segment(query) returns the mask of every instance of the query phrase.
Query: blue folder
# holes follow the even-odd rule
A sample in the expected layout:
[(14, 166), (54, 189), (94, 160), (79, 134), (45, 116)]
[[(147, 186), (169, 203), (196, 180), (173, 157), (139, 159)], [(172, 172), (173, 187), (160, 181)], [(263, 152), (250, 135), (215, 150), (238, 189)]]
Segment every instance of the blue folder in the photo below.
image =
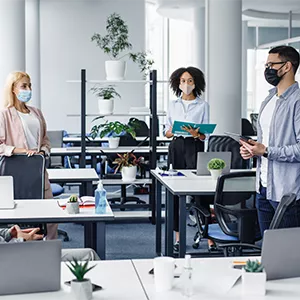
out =
[(172, 129), (172, 133), (175, 134), (188, 136), (191, 134), (181, 128), (184, 126), (190, 126), (195, 129), (198, 128), (199, 128), (199, 133), (208, 134), (214, 133), (213, 132), (216, 126), (216, 124), (198, 124), (189, 122), (175, 121), (174, 121)]

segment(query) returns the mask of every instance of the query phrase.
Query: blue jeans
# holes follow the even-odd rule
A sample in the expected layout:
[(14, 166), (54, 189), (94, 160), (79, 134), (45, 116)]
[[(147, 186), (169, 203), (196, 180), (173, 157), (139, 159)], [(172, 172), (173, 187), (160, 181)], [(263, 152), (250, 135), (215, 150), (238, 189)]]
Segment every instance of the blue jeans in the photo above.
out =
[[(258, 214), (258, 219), (262, 238), (265, 230), (269, 229), (272, 220), (276, 209), (280, 202), (270, 200), (266, 199), (266, 188), (262, 186), (260, 188), (260, 193), (257, 193), (256, 200), (256, 206)], [(297, 200), (296, 203), (287, 209), (283, 217), (279, 227), (281, 228), (296, 227), (300, 227), (300, 201)]]

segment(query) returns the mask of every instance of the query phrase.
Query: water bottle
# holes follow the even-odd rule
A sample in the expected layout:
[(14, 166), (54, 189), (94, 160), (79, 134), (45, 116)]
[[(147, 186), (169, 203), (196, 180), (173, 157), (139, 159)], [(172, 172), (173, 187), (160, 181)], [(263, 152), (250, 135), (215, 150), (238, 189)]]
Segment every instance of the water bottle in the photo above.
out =
[(191, 255), (185, 255), (185, 259), (183, 271), (181, 277), (180, 277), (182, 285), (182, 294), (187, 297), (191, 297), (193, 294), (192, 272), (191, 261)]
[(106, 195), (106, 191), (103, 186), (101, 179), (98, 183), (97, 189), (95, 191), (95, 213), (98, 214), (105, 214), (106, 212), (107, 200)]

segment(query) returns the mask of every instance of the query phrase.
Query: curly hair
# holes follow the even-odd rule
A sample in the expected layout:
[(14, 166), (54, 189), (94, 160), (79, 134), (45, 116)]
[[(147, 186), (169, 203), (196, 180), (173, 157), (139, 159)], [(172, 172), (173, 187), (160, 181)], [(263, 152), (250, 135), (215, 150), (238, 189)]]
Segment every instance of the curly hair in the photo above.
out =
[(183, 73), (187, 72), (193, 77), (195, 85), (195, 90), (194, 88), (193, 93), (194, 97), (201, 96), (204, 91), (205, 91), (205, 87), (206, 85), (203, 72), (199, 69), (194, 67), (188, 67), (186, 68), (180, 68), (176, 70), (171, 74), (169, 82), (171, 88), (176, 96), (178, 97), (180, 96), (182, 92), (179, 88), (180, 83), (180, 79)]

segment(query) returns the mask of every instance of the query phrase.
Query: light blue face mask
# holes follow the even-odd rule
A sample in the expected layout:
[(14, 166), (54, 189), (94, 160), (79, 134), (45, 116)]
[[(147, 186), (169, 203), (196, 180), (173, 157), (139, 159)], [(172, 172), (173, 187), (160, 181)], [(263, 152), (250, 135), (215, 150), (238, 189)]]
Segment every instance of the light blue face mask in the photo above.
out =
[(30, 100), (32, 96), (32, 91), (30, 90), (20, 90), (20, 91), (17, 96), (18, 100), (22, 102), (26, 102), (25, 103), (29, 101), (30, 101)]

